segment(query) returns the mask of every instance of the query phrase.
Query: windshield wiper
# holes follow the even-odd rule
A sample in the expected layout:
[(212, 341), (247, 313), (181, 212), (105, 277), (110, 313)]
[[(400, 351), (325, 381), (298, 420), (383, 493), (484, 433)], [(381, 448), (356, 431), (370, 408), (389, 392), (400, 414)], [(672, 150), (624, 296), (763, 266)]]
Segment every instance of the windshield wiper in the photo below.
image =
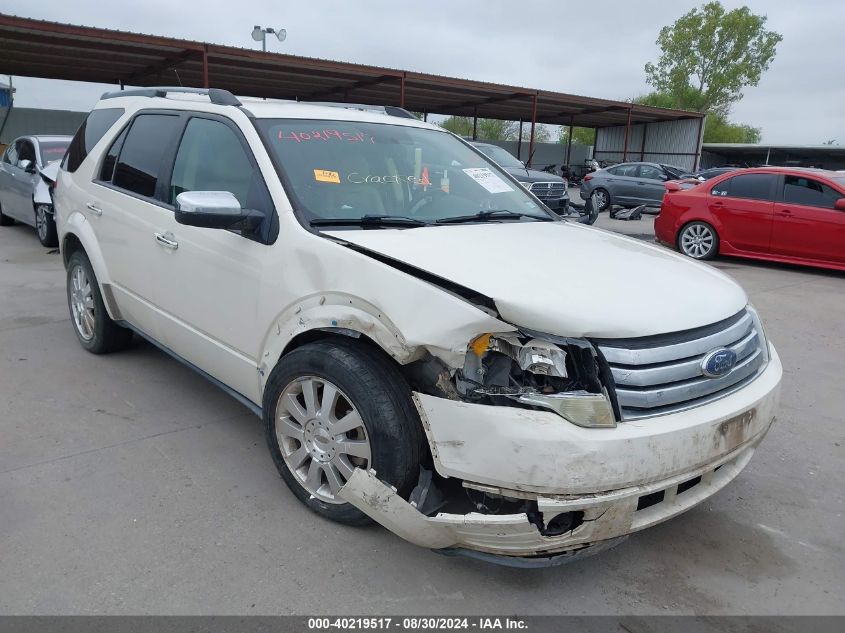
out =
[(403, 216), (377, 215), (365, 215), (358, 218), (315, 218), (310, 221), (310, 226), (351, 226), (374, 227), (410, 227), (427, 226), (428, 223), (415, 218)]
[(437, 224), (445, 224), (469, 222), (483, 222), (512, 219), (518, 219), (526, 217), (542, 221), (553, 221), (551, 217), (511, 211), (510, 210), (489, 210), (481, 211), (475, 214), (461, 216), (449, 217), (436, 220)]

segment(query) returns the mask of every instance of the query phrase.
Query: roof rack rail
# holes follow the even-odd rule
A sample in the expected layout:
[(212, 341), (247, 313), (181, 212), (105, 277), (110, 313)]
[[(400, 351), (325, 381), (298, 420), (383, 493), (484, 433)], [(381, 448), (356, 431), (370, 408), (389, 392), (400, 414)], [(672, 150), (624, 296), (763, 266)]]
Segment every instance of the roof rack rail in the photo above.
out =
[(361, 110), (364, 111), (376, 112), (398, 117), (416, 119), (417, 117), (409, 111), (401, 107), (388, 105), (385, 106), (339, 102), (299, 102), (304, 104), (322, 106)]
[(204, 95), (208, 96), (211, 103), (218, 105), (240, 106), (243, 104), (232, 93), (224, 89), (212, 88), (168, 87), (152, 87), (144, 88), (106, 92), (101, 96), (101, 100), (124, 97), (146, 97), (153, 98), (155, 97), (166, 98), (169, 93), (183, 93)]

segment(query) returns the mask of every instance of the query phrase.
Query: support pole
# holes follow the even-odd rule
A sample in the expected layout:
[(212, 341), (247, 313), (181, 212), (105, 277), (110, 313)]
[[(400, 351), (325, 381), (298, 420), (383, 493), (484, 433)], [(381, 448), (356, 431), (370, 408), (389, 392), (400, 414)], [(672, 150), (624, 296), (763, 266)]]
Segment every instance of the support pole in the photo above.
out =
[(477, 106), (478, 105), (474, 106), (473, 126), (472, 133), (472, 140), (477, 140), (477, 121), (478, 117), (477, 114), (478, 110)]
[(423, 121), (426, 122), (427, 122), (428, 113), (429, 112), (425, 111), (423, 113)]
[(533, 159), (535, 140), (535, 129), (537, 114), (537, 103), (538, 93), (535, 92), (533, 96), (532, 111), (532, 118), (530, 132), (529, 153), (527, 166), (531, 167)]
[(643, 123), (642, 137), (640, 157), (640, 162), (644, 162), (644, 153), (645, 145), (646, 141), (647, 123)]
[(405, 104), (405, 73), (403, 73), (400, 79), (400, 107), (404, 108)]
[(699, 117), (698, 137), (697, 142), (697, 151), (695, 155), (694, 162), (694, 167), (693, 171), (698, 171), (700, 167), (700, 163), (702, 151), (703, 136), (704, 116)]
[(570, 117), (570, 123), (568, 127), (568, 138), (566, 156), (566, 167), (568, 172), (570, 166), (571, 160), (571, 151), (573, 131), (573, 124), (574, 120), (573, 117)]
[(627, 158), (629, 136), (630, 130), (631, 120), (632, 106), (629, 106), (627, 114), (627, 119), (626, 123), (624, 140), (623, 157), (623, 161), (627, 161), (628, 157)]
[(209, 78), (208, 50), (208, 45), (203, 45), (202, 57), (203, 63), (203, 87), (207, 89), (210, 87)]
[(517, 146), (517, 159), (521, 159), (521, 150), (523, 135), (523, 120), (519, 119), (518, 141)]

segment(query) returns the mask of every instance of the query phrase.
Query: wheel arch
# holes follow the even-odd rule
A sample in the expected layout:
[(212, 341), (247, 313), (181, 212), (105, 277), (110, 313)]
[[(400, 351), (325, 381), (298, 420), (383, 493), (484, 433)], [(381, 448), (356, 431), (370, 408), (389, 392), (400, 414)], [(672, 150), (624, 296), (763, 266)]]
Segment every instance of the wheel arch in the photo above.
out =
[(114, 320), (120, 320), (121, 316), (113, 295), (110, 278), (107, 273), (106, 265), (101, 251), (98, 246), (92, 230), (87, 222), (75, 222), (72, 216), (65, 230), (59, 239), (59, 246), (64, 267), (67, 271), (71, 254), (81, 250), (86, 256), (91, 264), (99, 286), (103, 302), (110, 317)]

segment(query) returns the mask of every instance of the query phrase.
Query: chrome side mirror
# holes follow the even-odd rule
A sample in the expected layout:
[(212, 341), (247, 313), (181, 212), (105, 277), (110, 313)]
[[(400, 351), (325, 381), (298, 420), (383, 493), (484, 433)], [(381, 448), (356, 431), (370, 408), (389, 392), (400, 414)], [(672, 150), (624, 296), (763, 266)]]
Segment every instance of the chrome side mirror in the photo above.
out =
[(181, 224), (209, 228), (230, 228), (235, 224), (253, 214), (245, 214), (237, 199), (232, 193), (224, 191), (191, 191), (178, 194), (175, 201), (175, 220)]

